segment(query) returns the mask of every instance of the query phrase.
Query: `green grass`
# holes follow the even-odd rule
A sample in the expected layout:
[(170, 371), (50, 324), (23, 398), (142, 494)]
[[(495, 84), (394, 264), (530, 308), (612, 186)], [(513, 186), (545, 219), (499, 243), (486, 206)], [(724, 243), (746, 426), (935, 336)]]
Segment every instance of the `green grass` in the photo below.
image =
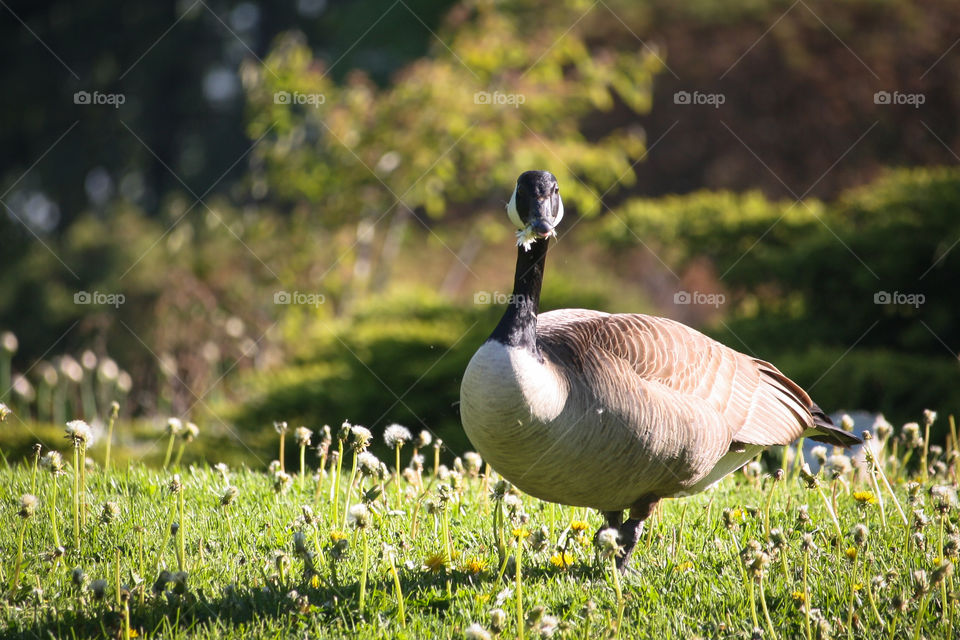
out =
[[(369, 495), (368, 570), (362, 573), (363, 535), (353, 527), (340, 528), (346, 483), (342, 483), (337, 522), (331, 525), (330, 478), (324, 479), (317, 502), (315, 479), (296, 476), (286, 493), (274, 493), (274, 478), (265, 470), (236, 469), (228, 477), (239, 493), (226, 510), (219, 503), (227, 484), (215, 469), (181, 468), (185, 518), (177, 535), (169, 535), (169, 522), (179, 519), (176, 496), (167, 488), (174, 474), (136, 465), (104, 473), (99, 468), (87, 473), (87, 522), (81, 527), (79, 548), (73, 547), (72, 470), (60, 477), (56, 513), (63, 556), (55, 554), (50, 508), (52, 473), (40, 469), (32, 489), (32, 465), (23, 463), (0, 471), (2, 497), (0, 635), (6, 638), (122, 637), (125, 607), (116, 598), (117, 569), (129, 608), (130, 628), (141, 637), (186, 638), (257, 637), (355, 637), (460, 638), (473, 622), (490, 630), (491, 609), (501, 608), (506, 614), (502, 638), (518, 637), (517, 573), (511, 560), (501, 579), (492, 513), (505, 505), (491, 498), (492, 479), (464, 477), (458, 489), (425, 475), (423, 492), (410, 488), (399, 510), (392, 480), (376, 498)], [(602, 519), (594, 512), (548, 504), (522, 495), (526, 522), (504, 520), (508, 554), (518, 529), (526, 532), (520, 572), (523, 617), (556, 624), (555, 637), (691, 637), (750, 638), (756, 621), (764, 637), (806, 638), (802, 578), (804, 563), (803, 534), (810, 533), (816, 546), (809, 554), (808, 591), (814, 611), (810, 637), (823, 637), (817, 621), (830, 626), (829, 638), (955, 638), (956, 580), (952, 575), (934, 586), (942, 536), (948, 555), (956, 553), (957, 510), (954, 502), (942, 517), (927, 490), (934, 485), (956, 486), (949, 477), (931, 478), (911, 496), (904, 478), (890, 478), (911, 524), (905, 527), (888, 495), (884, 493), (886, 525), (881, 525), (879, 504), (857, 503), (852, 493), (872, 490), (869, 479), (822, 480), (825, 497), (835, 500), (843, 537), (839, 541), (821, 496), (797, 478), (748, 477), (739, 472), (712, 491), (685, 499), (664, 501), (647, 526), (628, 573), (621, 578), (624, 611), (617, 631), (618, 603), (609, 561), (598, 557), (591, 540)], [(740, 551), (755, 539), (770, 555), (752, 591)], [(185, 584), (155, 585), (160, 570), (178, 571), (178, 533), (183, 532)], [(769, 548), (763, 514), (769, 498), (769, 526), (785, 533), (781, 552)], [(855, 523), (864, 523), (870, 532), (855, 561), (849, 558)], [(303, 531), (317, 571), (311, 574), (294, 545), (296, 532)], [(24, 492), (40, 498), (35, 515), (26, 519), (17, 516)], [(453, 561), (446, 561), (441, 490), (446, 496)], [(550, 559), (564, 538), (573, 565), (559, 569)], [(110, 523), (100, 521), (102, 505), (109, 500), (119, 505), (119, 515)], [(929, 517), (920, 547), (912, 512), (917, 509)], [(17, 588), (11, 589), (21, 526), (24, 544)], [(89, 589), (92, 580), (107, 580), (102, 601)], [(585, 519), (590, 526), (579, 538), (570, 531), (570, 524)], [(312, 505), (317, 522), (305, 523), (301, 505)], [(914, 571), (926, 571), (928, 590), (919, 589)], [(543, 549), (534, 546), (539, 528), (548, 530)], [(75, 566), (84, 572), (81, 588), (71, 582)], [(798, 521), (799, 506), (808, 505), (809, 522)], [(385, 546), (394, 549), (396, 581)], [(526, 638), (537, 636), (536, 623), (523, 629)], [(349, 478), (350, 454), (344, 455), (343, 474)], [(364, 492), (378, 484), (370, 478), (361, 481)], [(365, 576), (363, 612), (360, 608), (361, 575)], [(402, 627), (396, 587), (403, 593)]]

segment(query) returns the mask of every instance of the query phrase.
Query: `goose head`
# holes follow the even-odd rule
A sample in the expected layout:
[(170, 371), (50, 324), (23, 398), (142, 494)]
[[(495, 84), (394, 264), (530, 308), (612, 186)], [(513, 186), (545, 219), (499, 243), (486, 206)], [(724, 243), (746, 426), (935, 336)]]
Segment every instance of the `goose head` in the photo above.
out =
[(506, 208), (509, 219), (517, 228), (517, 244), (529, 250), (533, 243), (556, 235), (556, 227), (563, 217), (564, 209), (556, 177), (548, 171), (526, 171), (519, 176), (514, 191)]

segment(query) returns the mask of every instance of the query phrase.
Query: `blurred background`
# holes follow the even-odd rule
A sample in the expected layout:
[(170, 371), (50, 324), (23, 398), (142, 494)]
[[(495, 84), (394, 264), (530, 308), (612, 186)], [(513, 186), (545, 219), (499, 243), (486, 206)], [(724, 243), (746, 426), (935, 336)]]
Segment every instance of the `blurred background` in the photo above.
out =
[(262, 463), (275, 457), (274, 420), (316, 429), (348, 419), (379, 432), (392, 421), (434, 432), (456, 455), (469, 448), (456, 413), (461, 372), (502, 312), (512, 281), (516, 248), (503, 208), (520, 171), (547, 168), (559, 178), (567, 213), (549, 260), (544, 307), (574, 306), (659, 314), (689, 323), (741, 351), (773, 361), (827, 409), (881, 411), (893, 422), (914, 420), (928, 407), (947, 415), (960, 407), (957, 277), (960, 273), (960, 14), (953, 0), (641, 0), (367, 0), (96, 2), (6, 0), (0, 10), (0, 49), (5, 60), (0, 111), (0, 399), (15, 412), (0, 436), (0, 451), (9, 459), (24, 455), (35, 440), (62, 447), (62, 421), (81, 416), (101, 430), (112, 399), (122, 404), (115, 439), (121, 458), (155, 460), (163, 457), (167, 417), (192, 420), (202, 431), (184, 459)]

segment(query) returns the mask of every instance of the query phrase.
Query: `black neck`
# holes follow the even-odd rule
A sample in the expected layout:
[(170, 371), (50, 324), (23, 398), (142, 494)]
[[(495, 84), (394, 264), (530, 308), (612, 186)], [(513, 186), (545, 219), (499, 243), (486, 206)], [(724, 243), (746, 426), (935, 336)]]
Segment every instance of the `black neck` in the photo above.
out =
[(518, 246), (518, 253), (513, 294), (505, 312), (490, 338), (509, 346), (522, 347), (535, 354), (539, 354), (536, 342), (536, 328), (542, 282), (548, 243), (548, 239), (537, 239), (528, 250)]

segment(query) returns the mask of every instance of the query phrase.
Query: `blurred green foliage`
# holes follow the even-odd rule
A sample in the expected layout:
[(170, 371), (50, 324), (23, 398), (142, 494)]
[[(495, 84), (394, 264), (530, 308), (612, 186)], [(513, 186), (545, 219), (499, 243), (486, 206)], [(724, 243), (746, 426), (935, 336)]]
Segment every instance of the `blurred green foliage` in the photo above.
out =
[(872, 184), (847, 192), (835, 202), (770, 202), (758, 193), (737, 194), (701, 192), (687, 196), (627, 202), (622, 209), (625, 222), (607, 219), (599, 236), (616, 252), (643, 242), (681, 273), (699, 260), (708, 259), (727, 294), (723, 323), (711, 332), (728, 345), (773, 361), (804, 386), (816, 385), (815, 395), (828, 410), (844, 407), (877, 410), (899, 418), (915, 417), (925, 406), (953, 412), (960, 409), (960, 366), (950, 345), (960, 344), (960, 326), (957, 322), (955, 273), (960, 272), (960, 254), (949, 251), (960, 234), (960, 219), (955, 215), (960, 198), (960, 171), (952, 168), (893, 170)]

